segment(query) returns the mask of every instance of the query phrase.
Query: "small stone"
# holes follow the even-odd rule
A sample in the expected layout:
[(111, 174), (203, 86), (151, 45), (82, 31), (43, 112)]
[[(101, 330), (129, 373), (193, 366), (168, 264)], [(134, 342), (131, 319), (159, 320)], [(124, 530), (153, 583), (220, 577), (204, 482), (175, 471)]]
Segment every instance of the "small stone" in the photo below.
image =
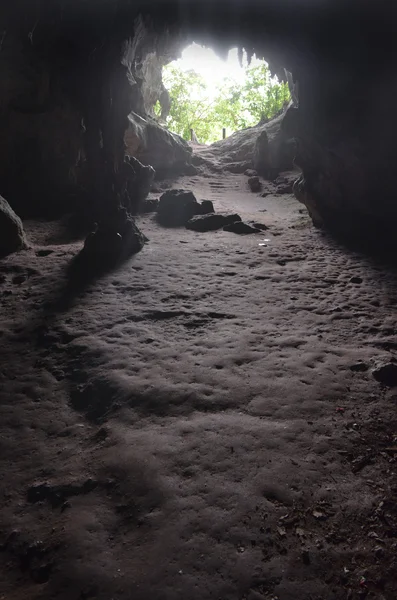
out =
[(382, 558), (384, 554), (384, 549), (380, 546), (376, 546), (374, 550), (375, 556), (378, 558)]
[(244, 172), (244, 176), (245, 175), (249, 177), (254, 177), (258, 175), (257, 171), (253, 169), (248, 169)]
[(238, 221), (233, 223), (229, 224), (224, 227), (223, 228), (224, 231), (230, 232), (238, 234), (245, 234), (260, 233), (261, 230), (257, 228), (251, 226), (241, 221)]
[(200, 215), (192, 217), (186, 224), (187, 229), (199, 232), (215, 231), (229, 224), (237, 221), (241, 221), (241, 217), (236, 214), (228, 215), (220, 214), (216, 214), (212, 214), (204, 215)]
[(201, 203), (201, 213), (202, 215), (211, 214), (215, 212), (214, 207), (212, 201), (208, 200), (203, 200)]
[(372, 374), (377, 381), (389, 387), (397, 387), (397, 365), (393, 363), (388, 363), (381, 366), (374, 370)]
[(250, 188), (251, 192), (255, 193), (260, 191), (262, 186), (260, 180), (258, 176), (253, 176), (248, 179), (248, 184)]
[(312, 514), (314, 518), (315, 518), (318, 520), (324, 520), (328, 517), (322, 512), (317, 510), (313, 510)]
[(360, 284), (364, 281), (363, 280), (361, 277), (355, 276), (350, 279), (351, 284), (352, 283), (356, 284)]
[(253, 227), (257, 229), (264, 231), (268, 230), (268, 226), (265, 225), (265, 224), (254, 221), (248, 221), (248, 224)]

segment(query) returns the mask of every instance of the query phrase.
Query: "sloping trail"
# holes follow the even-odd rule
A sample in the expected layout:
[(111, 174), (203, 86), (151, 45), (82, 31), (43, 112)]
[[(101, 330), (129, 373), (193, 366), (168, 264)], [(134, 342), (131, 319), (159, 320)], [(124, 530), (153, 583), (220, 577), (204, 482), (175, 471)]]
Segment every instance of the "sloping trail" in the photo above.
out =
[(199, 199), (211, 199), (217, 210), (228, 210), (270, 226), (263, 234), (239, 236), (221, 231), (201, 234), (183, 229), (162, 229), (147, 215), (139, 223), (151, 241), (138, 256), (62, 303), (66, 266), (82, 242), (66, 242), (59, 224), (27, 223), (32, 248), (1, 262), (1, 323), (0, 458), (4, 484), (1, 519), (0, 598), (59, 599), (84, 598), (151, 599), (292, 600), (396, 597), (395, 510), (392, 500), (396, 454), (385, 449), (394, 446), (396, 394), (379, 386), (370, 373), (375, 363), (395, 357), (397, 275), (357, 254), (349, 253), (313, 229), (302, 208), (291, 196), (261, 198), (248, 192), (244, 176), (224, 174), (181, 178), (174, 186), (191, 188)]

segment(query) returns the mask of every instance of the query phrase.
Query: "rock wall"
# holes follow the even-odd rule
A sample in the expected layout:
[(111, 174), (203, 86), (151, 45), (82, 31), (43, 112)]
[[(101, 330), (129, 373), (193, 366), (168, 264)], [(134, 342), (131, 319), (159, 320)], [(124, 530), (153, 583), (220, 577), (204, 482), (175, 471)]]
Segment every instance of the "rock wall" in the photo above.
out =
[[(280, 114), (266, 123), (251, 127), (234, 133), (224, 140), (218, 141), (207, 147), (202, 147), (197, 155), (193, 159), (193, 163), (199, 164), (207, 162), (222, 169), (237, 173), (242, 173), (247, 169), (255, 168), (259, 173), (267, 178), (272, 178), (272, 175), (277, 176), (278, 172), (293, 169), (293, 160), (295, 152), (295, 142), (289, 138), (281, 126), (285, 114)], [(258, 156), (256, 156), (259, 137), (264, 139), (265, 143), (259, 150)]]
[(166, 132), (147, 117), (162, 92), (161, 67), (177, 53), (179, 41), (166, 34), (159, 36), (152, 31), (139, 16), (130, 28), (131, 37), (123, 43), (98, 37), (92, 39), (77, 35), (73, 41), (57, 32), (58, 37), (48, 38), (37, 29), (31, 39), (27, 30), (4, 30), (1, 40), (0, 65), (0, 192), (22, 217), (40, 216), (53, 217), (80, 209), (83, 203), (89, 211), (102, 207), (119, 194), (124, 184), (120, 181), (121, 167), (128, 137), (128, 154), (137, 157), (145, 164), (153, 164), (160, 172), (168, 168), (179, 170), (190, 163), (191, 149), (177, 137)]
[(299, 75), (299, 107), (290, 109), (284, 124), (284, 129), (297, 138), (297, 148), (295, 162), (303, 171), (295, 186), (295, 193), (298, 199), (306, 205), (316, 226), (329, 228), (342, 234), (377, 237), (382, 232), (390, 238), (397, 222), (397, 203), (395, 199), (395, 178), (394, 171), (397, 158), (395, 135), (397, 120), (395, 108), (397, 100), (397, 78), (394, 72), (392, 55), (387, 47), (381, 57), (363, 57), (365, 66), (358, 70), (356, 64), (346, 59), (344, 67), (334, 67), (311, 69)]
[(0, 57), (0, 193), (6, 197), (15, 209), (25, 216), (41, 212), (48, 214), (66, 209), (72, 197), (77, 175), (77, 165), (81, 154), (83, 134), (80, 114), (73, 106), (64, 91), (59, 78), (45, 59), (34, 52), (28, 39), (24, 40), (8, 32), (3, 36)]

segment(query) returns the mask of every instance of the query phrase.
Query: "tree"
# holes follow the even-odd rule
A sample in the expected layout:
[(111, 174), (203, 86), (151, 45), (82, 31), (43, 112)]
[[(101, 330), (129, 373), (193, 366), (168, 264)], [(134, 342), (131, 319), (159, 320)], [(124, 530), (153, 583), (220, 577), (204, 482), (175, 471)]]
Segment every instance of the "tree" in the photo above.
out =
[(202, 76), (192, 70), (184, 71), (172, 65), (165, 68), (163, 73), (164, 83), (170, 94), (172, 104), (170, 114), (166, 124), (168, 128), (186, 139), (190, 139), (190, 129), (194, 129), (198, 139), (204, 143), (220, 140), (222, 128), (226, 127), (230, 131), (234, 132), (256, 124), (261, 120), (268, 119), (278, 112), (290, 98), (288, 85), (271, 77), (268, 67), (264, 61), (256, 61), (252, 65), (246, 68), (246, 77), (243, 85), (239, 85), (236, 81), (230, 78), (225, 78), (221, 80), (211, 98), (210, 92)]
[(208, 89), (202, 76), (192, 70), (184, 71), (174, 66), (168, 66), (164, 71), (163, 77), (165, 86), (169, 91), (171, 99), (171, 108), (169, 116), (167, 120), (167, 127), (172, 131), (180, 135), (187, 140), (190, 139), (190, 130), (194, 129), (198, 139), (207, 141), (211, 136), (211, 130), (213, 127), (213, 121), (212, 112), (213, 106), (208, 94)]

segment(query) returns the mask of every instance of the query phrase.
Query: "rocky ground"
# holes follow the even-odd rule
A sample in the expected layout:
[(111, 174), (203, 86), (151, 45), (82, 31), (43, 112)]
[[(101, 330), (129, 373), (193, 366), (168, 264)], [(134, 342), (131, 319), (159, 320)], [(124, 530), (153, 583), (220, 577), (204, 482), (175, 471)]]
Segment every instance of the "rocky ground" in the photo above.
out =
[(68, 280), (68, 265), (83, 243), (69, 238), (62, 223), (24, 223), (30, 247), (0, 262), (1, 325), (0, 456), (2, 474), (0, 532), (0, 599), (5, 600), (37, 599), (232, 600), (333, 600), (370, 598), (394, 600), (397, 594), (396, 427), (397, 394), (391, 365), (386, 386), (376, 368), (396, 362), (397, 275), (392, 269), (345, 249), (313, 228), (304, 208), (290, 194), (275, 195), (271, 185), (266, 196), (250, 193), (245, 175), (207, 173), (174, 181), (173, 186), (192, 190), (198, 199), (212, 200), (217, 211), (228, 211), (267, 225), (269, 229), (246, 237), (222, 231), (204, 233), (160, 227), (150, 214), (140, 218), (140, 226), (150, 240), (138, 255), (101, 279)]

